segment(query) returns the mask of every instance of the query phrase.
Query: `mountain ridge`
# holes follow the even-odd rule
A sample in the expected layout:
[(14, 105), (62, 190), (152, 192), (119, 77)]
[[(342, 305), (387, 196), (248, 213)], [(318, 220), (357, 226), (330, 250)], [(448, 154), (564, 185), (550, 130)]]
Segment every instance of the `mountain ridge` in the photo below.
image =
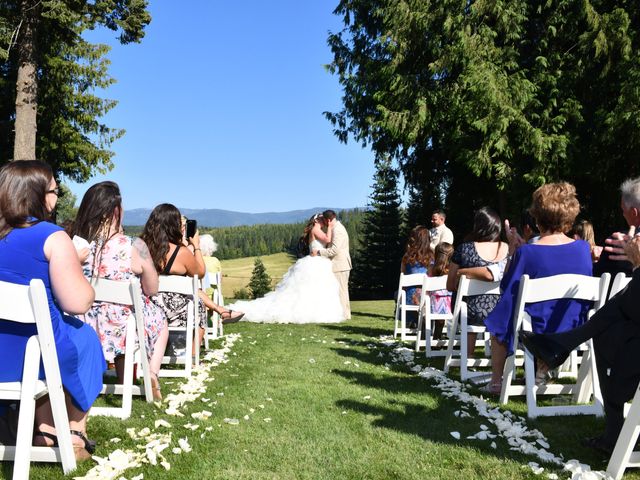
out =
[[(358, 208), (314, 207), (314, 208), (303, 209), (280, 212), (249, 213), (218, 209), (198, 209), (180, 208), (180, 210), (187, 218), (196, 220), (200, 226), (209, 227), (224, 227), (263, 224), (278, 224), (299, 223), (307, 220), (313, 215), (328, 209), (332, 209), (338, 212), (342, 210), (354, 210)], [(149, 208), (139, 208), (124, 211), (123, 225), (128, 226), (140, 226), (145, 224), (152, 210)]]

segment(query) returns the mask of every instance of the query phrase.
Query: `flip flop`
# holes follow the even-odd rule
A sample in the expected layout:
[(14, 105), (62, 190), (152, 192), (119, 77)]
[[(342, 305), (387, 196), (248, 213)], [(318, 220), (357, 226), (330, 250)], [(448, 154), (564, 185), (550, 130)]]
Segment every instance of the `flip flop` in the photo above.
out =
[(222, 321), (222, 324), (226, 324), (237, 323), (239, 320), (243, 318), (245, 314), (241, 312), (237, 312), (237, 315), (233, 316), (234, 311), (232, 310), (227, 310), (221, 314), (220, 317)]

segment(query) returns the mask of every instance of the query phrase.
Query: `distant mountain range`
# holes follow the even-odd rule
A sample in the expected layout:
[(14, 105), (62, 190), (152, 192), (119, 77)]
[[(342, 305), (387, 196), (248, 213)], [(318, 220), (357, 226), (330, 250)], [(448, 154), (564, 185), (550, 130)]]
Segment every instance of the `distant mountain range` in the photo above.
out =
[[(247, 213), (216, 209), (180, 209), (183, 215), (190, 219), (196, 219), (199, 225), (209, 227), (219, 227), (264, 224), (285, 224), (302, 222), (308, 220), (313, 214), (318, 213), (330, 208), (338, 212), (346, 209), (341, 209), (333, 207), (319, 207), (307, 209), (284, 212)], [(142, 208), (125, 211), (123, 222), (125, 226), (140, 226), (145, 224), (150, 214), (152, 209)]]

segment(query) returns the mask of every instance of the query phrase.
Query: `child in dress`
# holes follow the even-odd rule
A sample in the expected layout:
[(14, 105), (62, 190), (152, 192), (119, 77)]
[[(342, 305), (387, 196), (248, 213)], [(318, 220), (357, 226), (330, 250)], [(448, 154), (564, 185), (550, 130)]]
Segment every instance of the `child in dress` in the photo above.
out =
[[(428, 267), (428, 275), (432, 277), (448, 275), (449, 269), (449, 265), (454, 249), (450, 243), (442, 242), (436, 246), (433, 263)], [(452, 292), (444, 289), (432, 292), (431, 297), (431, 314), (451, 314)], [(435, 320), (435, 324), (433, 336), (436, 340), (442, 337), (441, 336), (445, 321), (443, 320)]]

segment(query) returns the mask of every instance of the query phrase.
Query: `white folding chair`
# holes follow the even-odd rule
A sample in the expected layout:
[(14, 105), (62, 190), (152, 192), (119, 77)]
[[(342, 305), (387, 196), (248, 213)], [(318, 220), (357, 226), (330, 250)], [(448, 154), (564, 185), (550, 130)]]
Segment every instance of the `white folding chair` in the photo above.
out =
[[(476, 377), (487, 376), (487, 371), (474, 371), (470, 368), (484, 368), (492, 366), (490, 358), (468, 358), (468, 334), (476, 334), (476, 346), (485, 346), (485, 355), (489, 354), (488, 341), (488, 334), (484, 325), (468, 325), (468, 312), (467, 297), (488, 294), (500, 295), (500, 282), (491, 282), (469, 279), (462, 274), (459, 283), (452, 315), (453, 321), (450, 331), (444, 367), (444, 373), (448, 372), (451, 367), (460, 367), (460, 379), (464, 381)], [(460, 332), (458, 337), (458, 328)]]
[[(592, 344), (590, 339), (583, 355), (577, 379), (575, 384), (567, 384), (535, 385), (535, 369), (533, 357), (529, 351), (525, 351), (525, 385), (512, 385), (515, 374), (514, 356), (509, 357), (505, 363), (500, 401), (504, 405), (512, 395), (526, 395), (527, 400), (528, 418), (534, 418), (541, 416), (589, 414), (603, 416), (603, 408)], [(574, 274), (565, 274), (535, 279), (530, 279), (528, 275), (523, 275), (520, 281), (519, 291), (513, 318), (514, 328), (514, 353), (518, 348), (518, 333), (521, 328), (526, 331), (532, 331), (531, 319), (525, 310), (526, 304), (550, 300), (563, 299), (585, 300), (594, 302), (594, 306), (589, 313), (589, 317), (605, 303), (610, 276), (606, 273), (600, 278)], [(561, 395), (572, 394), (574, 402), (581, 405), (568, 405), (538, 406), (537, 397), (541, 395)]]
[[(208, 272), (203, 280), (202, 288), (205, 292), (206, 289), (211, 287), (213, 288), (212, 299), (213, 302), (220, 306), (224, 306), (223, 296), (221, 290), (221, 272), (214, 273)], [(212, 327), (206, 327), (204, 342), (207, 349), (209, 348), (209, 342), (218, 338), (218, 337), (223, 335), (223, 326), (220, 315), (214, 311), (211, 316)]]
[(608, 298), (611, 299), (615, 295), (621, 291), (631, 281), (632, 277), (628, 277), (624, 272), (620, 272), (614, 277)]
[(423, 281), (421, 307), (419, 311), (416, 339), (415, 351), (419, 352), (422, 342), (421, 337), (423, 328), (425, 332), (424, 340), (426, 357), (446, 356), (446, 349), (434, 350), (434, 346), (441, 348), (447, 346), (447, 341), (443, 339), (434, 339), (432, 335), (432, 321), (443, 321), (445, 324), (450, 323), (453, 317), (452, 313), (440, 314), (431, 313), (431, 309), (432, 297), (430, 293), (440, 290), (446, 290), (447, 275), (435, 277), (425, 276)]
[[(189, 299), (187, 310), (187, 319), (185, 327), (169, 327), (169, 332), (175, 331), (186, 334), (186, 343), (185, 350), (183, 355), (165, 355), (163, 358), (163, 364), (169, 364), (184, 365), (183, 369), (161, 369), (159, 373), (160, 377), (190, 377), (193, 365), (199, 366), (199, 345), (197, 345), (198, 334), (199, 308), (198, 293), (200, 284), (197, 276), (192, 277), (175, 275), (159, 275), (159, 292), (172, 292), (187, 296)], [(192, 360), (192, 351), (195, 350), (195, 354)], [(195, 341), (196, 348), (193, 347)]]
[(609, 475), (615, 480), (621, 479), (626, 469), (630, 467), (635, 468), (640, 467), (640, 450), (635, 450), (636, 442), (640, 434), (640, 385), (639, 385), (630, 406), (626, 412), (626, 418), (609, 461), (606, 472)]
[[(30, 337), (26, 345), (22, 381), (0, 383), (0, 399), (16, 401), (20, 401), (16, 446), (0, 446), (0, 461), (14, 460), (13, 480), (29, 478), (30, 461), (53, 462), (61, 462), (65, 474), (74, 470), (76, 466), (59, 366), (47, 297), (43, 282), (39, 279), (32, 279), (29, 285), (18, 285), (0, 281), (0, 318), (8, 321), (36, 324), (37, 335)], [(32, 438), (35, 414), (35, 401), (48, 394), (49, 396), (59, 447), (40, 447), (32, 446)], [(41, 361), (44, 367), (45, 381), (38, 380)]]
[[(145, 395), (146, 402), (153, 402), (151, 379), (145, 340), (145, 332), (143, 312), (141, 287), (137, 278), (130, 281), (117, 281), (96, 277), (91, 281), (95, 291), (95, 301), (112, 303), (131, 307), (132, 313), (127, 320), (124, 361), (124, 384), (104, 384), (101, 393), (122, 395), (122, 407), (92, 407), (90, 415), (100, 415), (116, 417), (123, 419), (130, 418), (132, 407), (132, 395)], [(133, 385), (134, 369), (134, 364), (138, 364), (142, 372), (143, 388), (137, 385)]]
[(422, 287), (426, 273), (407, 274), (400, 273), (399, 285), (397, 295), (395, 315), (394, 333), (394, 337), (400, 336), (401, 340), (415, 340), (416, 337), (413, 330), (406, 327), (406, 316), (407, 312), (416, 312), (416, 317), (420, 309), (420, 304), (408, 304), (407, 302), (405, 289), (412, 287)]

